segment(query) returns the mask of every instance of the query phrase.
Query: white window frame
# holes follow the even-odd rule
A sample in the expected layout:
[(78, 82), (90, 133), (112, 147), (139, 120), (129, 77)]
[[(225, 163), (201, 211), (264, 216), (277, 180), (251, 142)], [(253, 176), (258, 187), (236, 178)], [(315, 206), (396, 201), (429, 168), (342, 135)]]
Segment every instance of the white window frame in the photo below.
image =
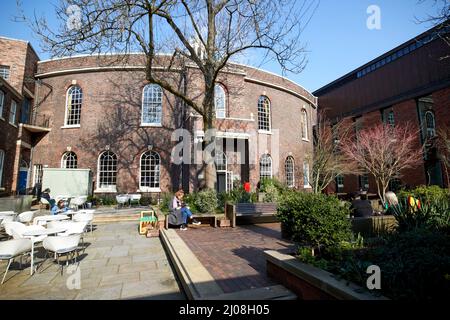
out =
[(387, 113), (387, 117), (386, 122), (390, 127), (394, 128), (395, 126), (395, 115), (393, 110), (389, 110)]
[(309, 189), (312, 188), (310, 182), (310, 166), (308, 161), (304, 161), (303, 166), (303, 184), (305, 189)]
[[(17, 110), (17, 102), (14, 100), (11, 101), (11, 102), (9, 118), (9, 123), (12, 125), (16, 126)], [(14, 113), (13, 111), (14, 109)]]
[(3, 176), (5, 157), (5, 151), (1, 149), (0, 150), (0, 187), (2, 186), (3, 180)]
[[(293, 157), (292, 156), (288, 156), (285, 161), (285, 173), (286, 183), (289, 188), (294, 188), (295, 186), (295, 161)], [(289, 183), (289, 175), (293, 176), (292, 177), (292, 183)], [(289, 163), (291, 163), (291, 167), (289, 167)], [(287, 171), (291, 168), (291, 172)]]
[[(140, 160), (139, 175), (139, 190), (142, 192), (161, 192), (161, 158), (160, 154), (154, 151), (149, 150), (141, 154)], [(147, 155), (148, 153), (149, 157), (156, 156), (158, 163), (155, 167), (157, 169), (153, 170), (147, 170), (144, 172), (148, 172), (150, 177), (152, 174), (157, 175), (157, 187), (146, 186), (142, 185), (142, 179), (143, 167), (142, 165), (143, 157)], [(150, 168), (151, 166), (151, 161), (150, 163)]]
[(9, 66), (1, 65), (0, 68), (0, 77), (4, 79), (5, 80), (9, 80), (11, 72), (11, 68)]
[[(258, 132), (261, 133), (270, 133), (272, 132), (271, 119), (271, 102), (270, 100), (267, 96), (263, 95), (259, 97), (258, 102)], [(263, 105), (263, 103), (266, 103), (267, 101), (267, 105)], [(265, 107), (269, 110), (264, 110), (265, 108), (263, 107)], [(264, 126), (261, 125), (264, 123)]]
[[(425, 112), (424, 119), (426, 131), (426, 139), (432, 138), (436, 136), (436, 126), (435, 113), (431, 111), (429, 110)], [(430, 115), (433, 123), (433, 127), (432, 128), (428, 126), (428, 121), (427, 117)]]
[[(142, 95), (141, 116), (141, 126), (162, 127), (163, 107), (163, 90), (160, 85), (154, 84), (147, 84), (143, 89)], [(152, 107), (155, 108), (155, 115), (158, 111), (156, 106), (159, 105), (159, 121), (153, 122), (144, 122), (144, 109), (146, 109), (148, 114), (148, 109)], [(160, 90), (160, 97), (153, 98), (147, 95), (154, 94), (159, 94), (155, 91)]]
[[(272, 158), (269, 154), (265, 154), (263, 155), (262, 155), (259, 161), (259, 175), (260, 181), (267, 178), (272, 179), (273, 177), (273, 163)], [(267, 158), (268, 162), (264, 164), (263, 165), (263, 160), (266, 160)], [(270, 169), (270, 173), (269, 170), (266, 170), (267, 167), (271, 168)], [(263, 171), (264, 168), (264, 173)]]
[[(97, 169), (97, 188), (96, 192), (101, 192), (106, 193), (110, 192), (113, 193), (117, 192), (117, 168), (118, 162), (117, 155), (113, 152), (108, 150), (101, 153), (100, 154), (98, 158)], [(115, 174), (115, 184), (113, 185), (109, 185), (101, 186), (100, 182), (101, 164), (101, 160), (102, 156), (107, 153), (109, 153), (115, 156), (115, 171), (109, 170), (111, 171), (103, 171), (106, 172), (114, 172)]]
[[(81, 125), (81, 115), (83, 104), (83, 91), (81, 87), (77, 85), (72, 85), (74, 86), (69, 87), (66, 93), (66, 100), (65, 113), (64, 124), (63, 128), (79, 128)], [(72, 124), (68, 124), (69, 118), (69, 111), (68, 113), (69, 106), (69, 94), (72, 94), (72, 91), (74, 91), (77, 89), (80, 91), (76, 94), (79, 95), (78, 99), (77, 106), (79, 105), (78, 123)], [(70, 100), (73, 100), (72, 97)]]
[(309, 134), (308, 114), (306, 109), (304, 107), (301, 111), (301, 130), (302, 140), (305, 141), (309, 141)]
[(214, 98), (216, 117), (218, 119), (224, 119), (226, 118), (227, 108), (227, 101), (226, 92), (224, 86), (220, 84), (216, 84), (214, 90), (215, 90), (214, 94)]
[(33, 169), (33, 185), (35, 185), (38, 183), (40, 183), (42, 186), (43, 169), (43, 165), (41, 164), (34, 164)]
[(4, 106), (5, 100), (5, 94), (1, 89), (0, 91), (0, 119), (4, 120), (3, 115)]
[[(78, 167), (78, 158), (75, 152), (69, 151), (71, 152), (65, 152), (62, 157), (61, 160), (61, 168), (68, 169), (77, 169)], [(69, 168), (67, 165), (68, 161), (71, 165)], [(75, 163), (75, 166), (73, 166), (73, 163)]]

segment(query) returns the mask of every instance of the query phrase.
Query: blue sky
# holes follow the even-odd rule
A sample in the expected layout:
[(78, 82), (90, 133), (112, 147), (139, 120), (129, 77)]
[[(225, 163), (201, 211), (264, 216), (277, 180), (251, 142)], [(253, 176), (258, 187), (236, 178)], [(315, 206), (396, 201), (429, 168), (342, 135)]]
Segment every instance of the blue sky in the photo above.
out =
[[(430, 24), (419, 24), (415, 21), (415, 17), (424, 17), (428, 13), (434, 13), (433, 0), (428, 0), (420, 4), (418, 0), (322, 0), (313, 18), (303, 34), (303, 41), (307, 46), (309, 63), (301, 74), (287, 74), (288, 78), (300, 84), (309, 90), (313, 91), (334, 80), (354, 69), (430, 28)], [(16, 0), (3, 0), (0, 15), (0, 35), (30, 41), (42, 59), (48, 58), (48, 54), (42, 53), (39, 43), (25, 24), (16, 22), (12, 20), (17, 11), (16, 6)], [(23, 4), (27, 14), (32, 16), (34, 9), (39, 14), (45, 13), (50, 22), (54, 21), (52, 5), (55, 1), (41, 0), (23, 0)], [(378, 5), (381, 10), (381, 30), (369, 30), (365, 24), (369, 16), (366, 11), (370, 5)], [(268, 62), (260, 67), (273, 72), (280, 73), (279, 67), (274, 62)]]

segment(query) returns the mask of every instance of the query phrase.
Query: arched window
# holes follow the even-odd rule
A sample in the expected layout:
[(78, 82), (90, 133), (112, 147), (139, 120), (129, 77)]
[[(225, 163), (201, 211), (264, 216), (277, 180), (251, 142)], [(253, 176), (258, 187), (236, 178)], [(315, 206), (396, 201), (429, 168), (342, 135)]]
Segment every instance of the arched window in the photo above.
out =
[(270, 100), (265, 96), (261, 96), (258, 101), (258, 126), (259, 130), (266, 131), (271, 131), (271, 119), (270, 112), (271, 114)]
[(269, 178), (269, 179), (272, 178), (272, 158), (270, 157), (271, 156), (266, 154), (262, 156), (260, 160), (260, 180), (266, 179)]
[(140, 190), (149, 189), (160, 189), (160, 155), (156, 152), (152, 151), (148, 151), (143, 153), (141, 157), (140, 166)]
[(286, 159), (285, 164), (286, 183), (289, 188), (291, 188), (295, 186), (294, 166), (294, 160), (292, 156), (290, 156)]
[(162, 117), (162, 89), (159, 85), (153, 84), (149, 84), (144, 87), (143, 91), (142, 106), (142, 115), (141, 120), (142, 124), (147, 125), (161, 125)]
[(435, 119), (434, 113), (431, 111), (427, 111), (425, 114), (426, 135), (427, 138), (431, 138), (435, 137), (436, 134)]
[(0, 149), (0, 186), (2, 186), (2, 181), (3, 171), (4, 163), (5, 153), (4, 151)]
[(303, 177), (304, 187), (306, 188), (310, 188), (310, 170), (309, 163), (306, 161), (304, 161), (303, 166)]
[(106, 151), (99, 155), (98, 166), (98, 189), (105, 189), (109, 190), (114, 191), (116, 185), (117, 167), (117, 158), (116, 154), (110, 151)]
[(217, 118), (221, 119), (226, 118), (226, 94), (224, 89), (222, 85), (216, 83), (215, 88), (215, 102), (216, 118)]
[(77, 155), (73, 152), (67, 152), (63, 154), (61, 162), (61, 168), (72, 169), (76, 169), (77, 167)]
[(307, 111), (304, 109), (302, 109), (301, 114), (301, 125), (302, 135), (302, 139), (307, 140), (308, 140), (308, 118)]
[(68, 89), (67, 94), (66, 101), (66, 105), (65, 126), (76, 126), (80, 125), (81, 117), (81, 112), (83, 96), (82, 89), (78, 86), (73, 86)]
[(223, 151), (217, 150), (216, 151), (216, 155), (215, 159), (216, 169), (217, 172), (227, 172), (227, 159), (226, 155)]

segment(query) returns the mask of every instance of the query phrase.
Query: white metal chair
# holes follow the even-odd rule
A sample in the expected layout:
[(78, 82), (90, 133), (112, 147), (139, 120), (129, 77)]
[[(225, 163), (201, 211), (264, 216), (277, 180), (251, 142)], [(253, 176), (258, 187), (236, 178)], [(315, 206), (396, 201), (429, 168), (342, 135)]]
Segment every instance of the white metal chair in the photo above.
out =
[[(53, 252), (56, 256), (56, 260), (60, 266), (59, 259), (61, 255), (67, 255), (66, 265), (68, 265), (69, 259), (69, 255), (71, 255), (75, 262), (78, 255), (78, 248), (81, 236), (79, 233), (78, 235), (64, 236), (51, 236), (46, 238), (43, 242), (43, 247), (49, 252)], [(63, 273), (63, 265), (61, 265), (61, 276)]]
[(90, 229), (91, 233), (93, 232), (93, 228), (92, 223), (94, 218), (94, 214), (92, 213), (78, 213), (74, 215), (72, 219), (75, 222), (85, 222), (90, 225)]
[(116, 195), (117, 208), (118, 210), (120, 205), (124, 206), (130, 199), (131, 198), (127, 195), (121, 194), (123, 195)]
[(140, 194), (131, 194), (129, 197), (130, 204), (130, 208), (132, 204), (138, 204), (139, 206), (142, 195)]
[(50, 203), (47, 199), (43, 198), (40, 198), (40, 208), (41, 210), (43, 205), (45, 209), (48, 204), (49, 208), (50, 210), (51, 208)]
[(75, 208), (73, 209), (78, 210), (80, 206), (83, 206), (84, 208), (84, 205), (86, 202), (88, 200), (83, 197), (75, 197), (70, 200), (69, 208)]
[[(31, 231), (40, 230), (45, 230), (44, 226), (34, 225), (26, 226), (25, 224), (18, 222), (12, 222), (5, 224), (5, 230), (7, 234), (11, 236), (15, 239), (24, 239), (24, 233)], [(42, 241), (46, 236), (47, 238), (46, 234), (41, 236), (37, 236), (33, 238), (33, 242), (38, 242)]]
[(27, 211), (18, 215), (18, 221), (23, 223), (30, 224), (32, 222), (35, 212), (31, 211)]
[(6, 277), (8, 271), (12, 262), (17, 256), (21, 256), (20, 267), (22, 266), (22, 256), (30, 252), (31, 250), (32, 244), (31, 240), (27, 239), (17, 239), (13, 240), (9, 240), (0, 242), (0, 260), (8, 260), (8, 264), (4, 275), (1, 284), (3, 284)]

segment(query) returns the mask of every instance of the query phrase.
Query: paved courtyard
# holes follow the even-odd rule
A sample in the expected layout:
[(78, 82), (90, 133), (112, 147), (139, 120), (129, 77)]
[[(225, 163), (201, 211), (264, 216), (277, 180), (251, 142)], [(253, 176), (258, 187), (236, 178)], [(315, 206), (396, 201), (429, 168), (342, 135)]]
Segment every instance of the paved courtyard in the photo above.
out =
[[(59, 267), (49, 258), (33, 277), (29, 275), (29, 263), (23, 266), (23, 270), (19, 270), (19, 263), (12, 264), (5, 283), (0, 286), (0, 299), (144, 299), (161, 299), (168, 300), (185, 298), (175, 277), (159, 238), (146, 238), (138, 234), (137, 222), (116, 222), (118, 223), (96, 224), (93, 234), (86, 234), (84, 241), (87, 247), (84, 253), (80, 251), (80, 262), (78, 266), (69, 269), (65, 267), (63, 276), (59, 271)], [(1, 277), (6, 267), (6, 263), (2, 261), (0, 265)], [(44, 252), (42, 247), (38, 255), (44, 257)], [(80, 289), (76, 288), (79, 273)]]
[(275, 223), (271, 224), (264, 224), (245, 226), (241, 226), (234, 228), (189, 228), (188, 231), (176, 231), (203, 265), (210, 273), (225, 293), (237, 292), (242, 290), (260, 288), (279, 284), (266, 277), (266, 263), (263, 252), (266, 250), (275, 250), (285, 253), (291, 253), (295, 249), (293, 243), (281, 239), (280, 223)]

